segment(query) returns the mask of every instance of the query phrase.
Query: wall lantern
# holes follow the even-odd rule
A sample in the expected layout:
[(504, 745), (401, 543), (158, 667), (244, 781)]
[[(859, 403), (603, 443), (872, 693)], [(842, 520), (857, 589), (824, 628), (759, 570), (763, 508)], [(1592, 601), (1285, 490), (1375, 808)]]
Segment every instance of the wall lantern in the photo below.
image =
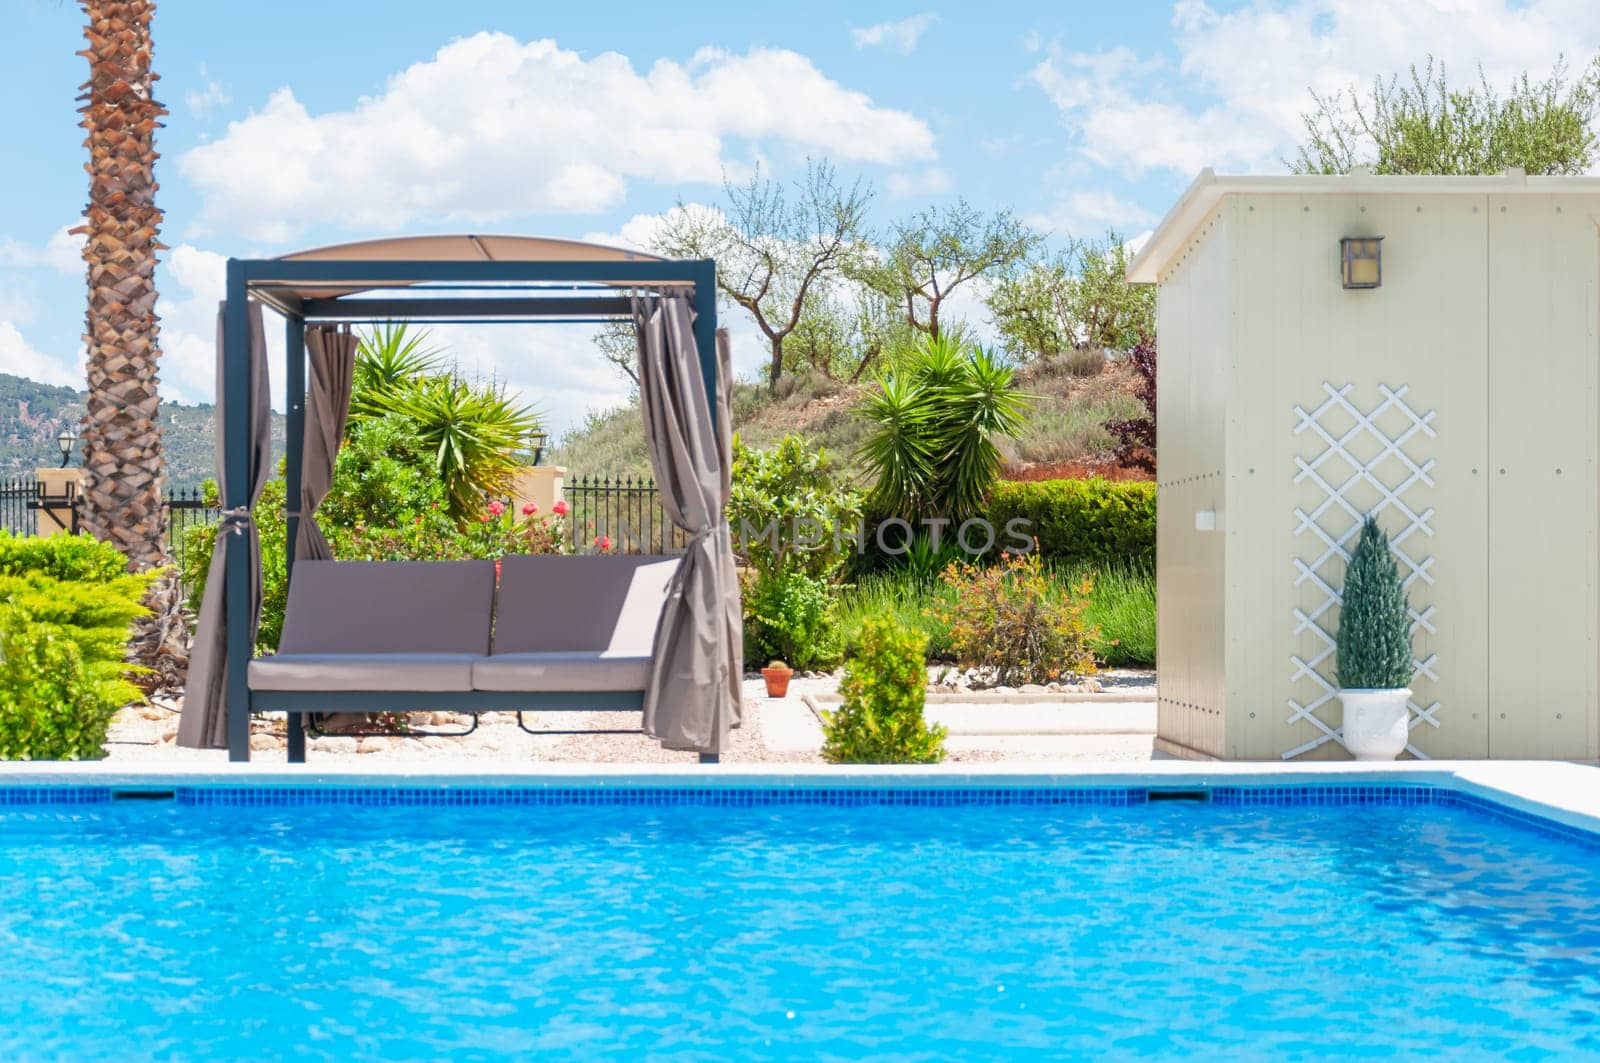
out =
[(537, 466), (541, 465), (544, 452), (548, 444), (548, 433), (541, 431), (534, 431), (529, 438), (532, 445), (532, 457), (531, 464)]
[(1382, 284), (1381, 244), (1384, 237), (1346, 237), (1340, 239), (1342, 284), (1345, 289), (1369, 289), (1378, 287)]
[(79, 438), (73, 428), (69, 425), (62, 430), (56, 439), (61, 456), (61, 468), (67, 467)]

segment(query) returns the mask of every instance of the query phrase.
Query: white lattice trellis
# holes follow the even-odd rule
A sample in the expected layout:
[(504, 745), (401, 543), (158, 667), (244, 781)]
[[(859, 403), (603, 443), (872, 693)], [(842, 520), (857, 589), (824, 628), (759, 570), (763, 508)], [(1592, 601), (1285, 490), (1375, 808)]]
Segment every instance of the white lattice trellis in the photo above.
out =
[[(1417, 443), (1436, 434), (1432, 426), (1435, 412), (1419, 413), (1404, 401), (1410, 387), (1378, 387), (1382, 400), (1370, 410), (1363, 410), (1348, 398), (1355, 385), (1323, 383), (1324, 399), (1313, 411), (1295, 406), (1297, 437), (1311, 432), (1310, 457), (1296, 456), (1295, 484), (1311, 483), (1324, 497), (1308, 511), (1297, 507), (1295, 536), (1309, 535), (1314, 541), (1310, 559), (1295, 557), (1296, 587), (1311, 583), (1323, 597), (1310, 611), (1294, 608), (1295, 637), (1310, 632), (1317, 646), (1308, 658), (1292, 655), (1293, 684), (1305, 679), (1315, 687), (1315, 695), (1304, 702), (1291, 697), (1289, 723), (1310, 723), (1318, 734), (1281, 755), (1288, 761), (1332, 741), (1343, 745), (1341, 731), (1318, 714), (1338, 700), (1331, 674), (1336, 653), (1335, 631), (1324, 620), (1341, 599), (1326, 570), (1336, 560), (1347, 563), (1363, 519), (1369, 512), (1384, 524), (1409, 591), (1412, 634), (1435, 631), (1433, 604), (1419, 606), (1414, 584), (1432, 585), (1433, 558), (1423, 550), (1432, 529), (1433, 507), (1422, 508), (1406, 495), (1433, 486), (1434, 459), (1416, 457)], [(1439, 726), (1437, 699), (1426, 704), (1413, 693), (1410, 726)], [(1417, 678), (1436, 682), (1437, 654), (1415, 660)], [(1360, 506), (1350, 497), (1354, 493), (1377, 499), (1370, 506)], [(1349, 428), (1336, 434), (1327, 422), (1353, 421)], [(1381, 426), (1383, 422), (1398, 426), (1392, 435)], [(1409, 743), (1406, 749), (1418, 757), (1425, 756)], [(1342, 466), (1351, 471), (1342, 478), (1335, 470)]]

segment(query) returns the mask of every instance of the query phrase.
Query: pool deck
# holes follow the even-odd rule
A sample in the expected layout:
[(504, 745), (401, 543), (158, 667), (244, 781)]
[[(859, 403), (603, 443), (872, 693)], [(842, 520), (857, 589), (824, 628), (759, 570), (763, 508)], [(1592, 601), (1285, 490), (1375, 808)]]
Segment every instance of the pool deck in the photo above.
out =
[(0, 765), (0, 787), (95, 786), (123, 790), (158, 790), (176, 787), (352, 787), (403, 786), (407, 788), (757, 788), (1052, 788), (1056, 787), (1165, 788), (1427, 785), (1451, 790), (1600, 836), (1600, 766), (1548, 761), (1412, 761), (1372, 764), (1349, 762), (1298, 763), (1155, 761), (1144, 763), (1030, 763), (1024, 768), (1014, 763), (879, 766), (724, 764), (595, 764), (476, 759), (472, 762), (404, 768), (375, 761), (343, 763), (334, 771), (312, 765), (254, 764), (219, 771), (214, 765), (139, 767), (113, 761), (9, 763)]

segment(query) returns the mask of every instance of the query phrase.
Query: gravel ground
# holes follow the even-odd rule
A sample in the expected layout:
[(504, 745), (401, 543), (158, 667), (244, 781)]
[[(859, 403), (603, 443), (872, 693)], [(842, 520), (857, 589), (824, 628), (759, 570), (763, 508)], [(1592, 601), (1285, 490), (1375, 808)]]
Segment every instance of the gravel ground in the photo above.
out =
[[(518, 728), (515, 713), (485, 713), (476, 732), (461, 738), (430, 736), (386, 737), (328, 736), (310, 742), (308, 760), (323, 764), (356, 757), (419, 767), (463, 760), (476, 761), (631, 763), (695, 762), (696, 754), (662, 750), (655, 741), (639, 734), (529, 735)], [(950, 762), (974, 762), (1056, 760), (1130, 761), (1152, 759), (1151, 737), (1144, 735), (1045, 736), (953, 736), (947, 744)], [(182, 749), (174, 744), (178, 715), (169, 702), (124, 708), (113, 722), (107, 748), (110, 760), (153, 766), (227, 761), (225, 752)], [(817, 763), (818, 754), (796, 750), (769, 750), (763, 740), (760, 708), (766, 697), (760, 679), (744, 681), (745, 722), (732, 732), (731, 748), (722, 757), (729, 763)], [(637, 729), (637, 713), (528, 713), (525, 717), (532, 728), (586, 730)], [(253, 727), (252, 748), (259, 760), (276, 761), (284, 757), (283, 720), (258, 718)], [(1114, 671), (1098, 677), (1105, 691), (1137, 692), (1147, 688), (1154, 701), (1154, 675), (1148, 672)], [(790, 685), (789, 698), (797, 700), (801, 694), (828, 695), (837, 692), (838, 676), (796, 675)], [(469, 719), (450, 713), (412, 714), (412, 725), (445, 730), (463, 729)]]

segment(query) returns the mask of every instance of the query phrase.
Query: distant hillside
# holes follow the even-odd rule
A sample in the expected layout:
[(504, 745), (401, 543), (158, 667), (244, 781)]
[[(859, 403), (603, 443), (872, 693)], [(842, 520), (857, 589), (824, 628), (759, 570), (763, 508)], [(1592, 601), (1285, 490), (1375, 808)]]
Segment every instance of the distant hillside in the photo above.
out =
[[(1137, 377), (1125, 361), (1108, 363), (1098, 374), (1076, 376), (1064, 363), (1024, 368), (1017, 376), (1019, 387), (1039, 397), (1020, 436), (1000, 441), (1008, 478), (1033, 479), (1100, 474), (1123, 477), (1110, 453), (1114, 442), (1102, 426), (1106, 421), (1143, 416), (1143, 409), (1135, 396)], [(849, 477), (859, 475), (854, 455), (868, 429), (855, 408), (869, 386), (790, 378), (783, 381), (778, 398), (770, 397), (764, 385), (738, 383), (734, 393), (734, 425), (743, 442), (763, 448), (793, 432), (824, 447)], [(553, 453), (551, 462), (566, 466), (572, 476), (638, 476), (650, 473), (637, 404), (592, 417), (584, 427), (567, 434)]]
[[(77, 424), (85, 409), (85, 393), (70, 388), (45, 384), (0, 372), (0, 479), (30, 474), (36, 467), (60, 465), (60, 454), (56, 440), (64, 426)], [(169, 486), (177, 490), (197, 487), (201, 481), (215, 475), (215, 407), (208, 404), (163, 403), (163, 440), (169, 467)], [(274, 443), (281, 447), (284, 431), (282, 416), (274, 415)]]

